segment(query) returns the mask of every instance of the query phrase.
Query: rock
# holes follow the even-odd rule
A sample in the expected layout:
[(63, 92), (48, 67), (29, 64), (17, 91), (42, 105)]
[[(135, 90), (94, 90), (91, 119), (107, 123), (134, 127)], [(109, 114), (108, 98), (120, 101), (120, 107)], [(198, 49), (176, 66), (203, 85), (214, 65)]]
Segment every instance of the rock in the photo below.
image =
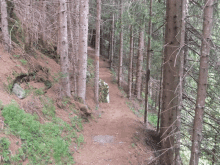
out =
[(114, 141), (115, 136), (114, 138), (114, 136), (106, 135), (98, 135), (93, 137), (93, 141), (96, 142), (103, 144), (108, 143), (113, 143)]
[(25, 98), (25, 94), (26, 96), (24, 89), (21, 88), (20, 85), (19, 86), (16, 82), (13, 87), (12, 91), (17, 97), (21, 99)]
[(99, 102), (103, 102), (108, 103), (110, 102), (109, 93), (109, 87), (107, 83), (100, 79), (99, 82)]

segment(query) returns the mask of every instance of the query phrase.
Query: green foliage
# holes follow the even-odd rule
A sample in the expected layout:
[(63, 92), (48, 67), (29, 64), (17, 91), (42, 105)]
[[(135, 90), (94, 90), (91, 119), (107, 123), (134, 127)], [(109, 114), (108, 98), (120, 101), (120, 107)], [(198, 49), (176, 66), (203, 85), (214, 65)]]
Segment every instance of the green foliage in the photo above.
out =
[(43, 113), (47, 118), (51, 118), (55, 117), (55, 113), (57, 113), (55, 111), (56, 109), (54, 105), (53, 100), (47, 97), (45, 98), (44, 96), (43, 98), (41, 98), (42, 103), (43, 101), (43, 110), (42, 111)]
[(109, 88), (108, 84), (104, 82), (104, 81), (100, 79), (99, 82), (99, 102), (103, 102), (107, 103), (108, 102), (108, 98), (107, 97), (109, 93)]
[[(12, 103), (6, 106), (5, 106), (2, 112), (3, 117), (5, 118), (5, 122), (8, 126), (10, 128), (10, 132), (15, 135), (20, 137), (22, 144), (19, 150), (19, 154), (13, 157), (13, 160), (21, 160), (18, 158), (22, 156), (28, 157), (28, 160), (33, 164), (72, 164), (74, 163), (72, 155), (69, 150), (70, 141), (65, 140), (61, 135), (63, 131), (64, 132), (70, 131), (72, 134), (72, 128), (66, 123), (60, 119), (56, 119), (52, 122), (48, 122), (44, 124), (42, 124), (38, 121), (35, 120), (35, 117), (25, 112), (21, 109), (14, 103)], [(10, 145), (5, 139), (4, 143), (0, 143), (4, 146), (5, 155), (7, 156), (6, 148)], [(80, 144), (82, 140), (81, 136), (75, 140), (77, 140), (77, 144)]]
[(113, 83), (116, 84), (117, 82), (117, 76), (115, 71), (112, 67), (111, 70), (110, 70), (113, 77)]
[(74, 128), (79, 132), (83, 130), (82, 119), (77, 116), (75, 116), (71, 118), (70, 117), (72, 126)]
[(3, 158), (3, 160), (6, 164), (7, 163), (9, 162), (9, 158), (10, 152), (9, 150), (10, 142), (7, 138), (3, 137), (4, 138), (0, 138), (0, 154)]
[(44, 89), (43, 88), (38, 88), (40, 89), (37, 89), (33, 92), (37, 95), (43, 95), (44, 93)]
[(81, 133), (77, 139), (76, 138), (76, 142), (79, 148), (80, 144), (84, 142), (84, 138), (82, 134)]
[(54, 83), (58, 83), (62, 77), (62, 73), (60, 71), (59, 73), (55, 73), (53, 77), (52, 75), (54, 82)]
[(155, 128), (157, 126), (157, 122), (158, 118), (156, 114), (150, 113), (148, 113), (148, 120)]
[(7, 78), (7, 84), (3, 82), (3, 87), (6, 92), (10, 94), (11, 94), (13, 86), (13, 81), (11, 77), (9, 75)]
[(24, 65), (28, 64), (26, 63), (28, 62), (24, 59), (20, 59), (19, 61)]
[(13, 57), (18, 58), (20, 58), (20, 55), (19, 54), (15, 54), (14, 56), (13, 54)]
[[(87, 63), (87, 69), (86, 78), (86, 82), (89, 82), (90, 80), (94, 80), (93, 79), (95, 76), (94, 64), (94, 60), (89, 57), (88, 56)], [(91, 81), (92, 84), (93, 82), (95, 81)]]
[(94, 60), (92, 58), (88, 57), (87, 62), (88, 67), (89, 66), (93, 66)]
[(136, 144), (134, 143), (133, 143), (130, 145), (134, 148), (136, 148)]

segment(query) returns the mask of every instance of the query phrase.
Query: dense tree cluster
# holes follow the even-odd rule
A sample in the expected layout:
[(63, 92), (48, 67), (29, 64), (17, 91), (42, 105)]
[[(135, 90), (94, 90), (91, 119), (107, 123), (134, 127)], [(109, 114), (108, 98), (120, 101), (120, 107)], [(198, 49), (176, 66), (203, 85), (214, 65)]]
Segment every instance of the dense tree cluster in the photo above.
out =
[[(188, 164), (192, 165), (201, 164), (219, 164), (220, 148), (219, 142), (220, 106), (219, 102), (220, 94), (220, 79), (218, 75), (220, 66), (220, 44), (218, 11), (220, 7), (219, 0), (157, 0), (119, 0), (56, 0), (40, 0), (36, 1), (30, 0), (1, 0), (1, 27), (3, 34), (3, 40), (6, 50), (10, 51), (14, 45), (23, 43), (24, 50), (29, 51), (34, 48), (51, 54), (61, 64), (62, 80), (62, 95), (70, 97), (80, 97), (85, 104), (86, 92), (87, 50), (88, 45), (94, 47), (96, 52), (95, 63), (96, 68), (95, 85), (95, 99), (98, 106), (99, 54), (109, 59), (110, 68), (117, 72), (118, 85), (128, 92), (129, 99), (137, 99), (145, 102), (145, 110), (144, 121), (147, 127), (149, 110), (158, 114), (158, 120), (157, 131), (160, 136), (160, 156), (161, 164)], [(22, 42), (18, 40), (18, 36), (22, 38)]]

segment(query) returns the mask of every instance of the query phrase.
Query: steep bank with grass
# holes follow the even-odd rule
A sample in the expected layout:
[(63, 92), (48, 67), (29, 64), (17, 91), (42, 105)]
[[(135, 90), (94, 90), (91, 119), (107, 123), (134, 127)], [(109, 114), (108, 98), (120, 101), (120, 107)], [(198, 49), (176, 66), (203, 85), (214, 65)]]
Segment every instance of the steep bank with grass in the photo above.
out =
[[(41, 53), (37, 51), (34, 57), (29, 55), (25, 56), (19, 53), (10, 55), (3, 52), (0, 61), (1, 66), (7, 61), (6, 69), (0, 71), (1, 82), (0, 87), (0, 98), (1, 102), (0, 107), (1, 111), (0, 116), (0, 138), (1, 144), (0, 146), (1, 164), (77, 164), (81, 165), (94, 164), (100, 165), (107, 164), (145, 164), (154, 160), (154, 152), (156, 148), (152, 149), (152, 146), (155, 142), (151, 135), (142, 123), (142, 118), (140, 118), (142, 111), (134, 106), (135, 105), (128, 100), (124, 91), (118, 88), (114, 78), (114, 72), (110, 72), (108, 62), (104, 59), (100, 59), (100, 78), (109, 84), (110, 92), (110, 103), (101, 103), (99, 108), (95, 108), (94, 97), (94, 68), (93, 64), (94, 50), (88, 47), (89, 56), (88, 61), (87, 86), (87, 93), (86, 102), (92, 114), (92, 118), (88, 118), (82, 110), (82, 104), (73, 100), (72, 98), (60, 98), (60, 87), (59, 83), (61, 75), (59, 69), (59, 65), (53, 60)], [(25, 90), (27, 96), (21, 100), (11, 92), (12, 85), (15, 79)], [(27, 63), (23, 64), (24, 59)]]
[[(60, 93), (60, 77), (62, 76), (60, 72), (60, 66), (54, 60), (49, 58), (40, 52), (35, 50), (34, 54), (27, 54), (22, 51), (22, 49), (14, 49), (11, 54), (5, 53), (0, 45), (0, 51), (1, 55), (0, 60), (0, 65), (4, 66), (0, 71), (0, 143), (0, 164), (74, 164), (74, 152), (81, 146), (84, 141), (84, 138), (82, 134), (84, 119), (81, 118), (86, 116), (79, 110), (81, 104), (69, 98), (61, 98)], [(25, 99), (20, 99), (12, 93), (12, 88), (15, 83), (18, 83), (25, 91)]]

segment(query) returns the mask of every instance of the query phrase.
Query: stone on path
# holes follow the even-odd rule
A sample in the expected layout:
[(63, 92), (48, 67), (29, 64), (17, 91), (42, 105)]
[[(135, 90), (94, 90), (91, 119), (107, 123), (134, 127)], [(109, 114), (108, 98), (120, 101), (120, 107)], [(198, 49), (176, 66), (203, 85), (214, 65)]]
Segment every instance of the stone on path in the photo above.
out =
[(114, 136), (106, 135), (98, 135), (93, 137), (93, 141), (96, 142), (103, 144), (108, 143), (113, 143), (114, 141), (115, 136), (114, 138)]
[(110, 102), (109, 93), (109, 85), (107, 83), (100, 79), (99, 82), (99, 102), (109, 103)]

